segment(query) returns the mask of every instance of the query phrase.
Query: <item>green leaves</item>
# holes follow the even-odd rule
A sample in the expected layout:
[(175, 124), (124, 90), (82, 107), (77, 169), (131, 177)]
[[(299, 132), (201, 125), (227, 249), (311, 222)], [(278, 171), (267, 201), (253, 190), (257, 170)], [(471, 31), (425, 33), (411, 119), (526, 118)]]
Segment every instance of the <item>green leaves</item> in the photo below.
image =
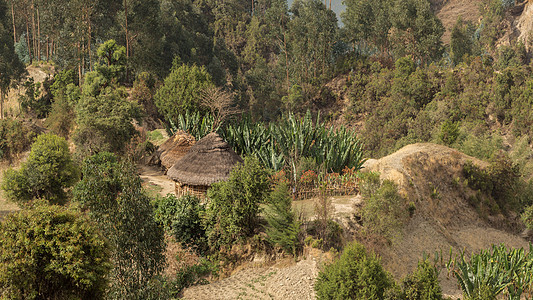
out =
[(77, 166), (72, 160), (67, 143), (65, 139), (52, 134), (43, 134), (37, 138), (31, 149), (27, 162), (23, 163), (20, 170), (8, 170), (2, 183), (2, 189), (6, 190), (6, 195), (8, 199), (19, 204), (24, 204), (33, 199), (45, 199), (54, 204), (64, 204), (67, 200), (67, 195), (65, 189), (74, 185), (79, 177), (79, 171)]
[(380, 259), (373, 253), (368, 253), (362, 245), (354, 242), (346, 246), (339, 260), (327, 266), (319, 273), (315, 288), (317, 292), (317, 299), (358, 299), (373, 300), (384, 299), (385, 291), (394, 284), (392, 278), (383, 268), (380, 263)]
[(109, 245), (94, 224), (81, 214), (61, 207), (44, 205), (40, 204), (35, 208), (9, 215), (0, 225), (0, 288), (3, 292), (2, 296), (11, 299), (103, 299), (107, 286), (107, 276), (111, 267)]
[(455, 276), (460, 286), (464, 296), (468, 299), (495, 299), (499, 294), (504, 293), (509, 300), (519, 299), (523, 294), (532, 292), (533, 284), (533, 247), (531, 243), (528, 253), (523, 248), (517, 249), (507, 249), (503, 244), (499, 246), (494, 246), (489, 250), (484, 250), (477, 254), (473, 254), (468, 262), (463, 251), (452, 263), (450, 263), (447, 267)]
[(160, 87), (155, 96), (155, 103), (161, 114), (165, 117), (168, 122), (176, 122), (180, 114), (184, 114), (189, 111), (194, 112), (202, 111), (201, 106), (202, 92), (207, 88), (213, 85), (211, 77), (204, 67), (199, 67), (195, 65), (191, 66), (184, 64), (180, 66), (174, 67), (168, 77), (164, 79), (164, 84)]

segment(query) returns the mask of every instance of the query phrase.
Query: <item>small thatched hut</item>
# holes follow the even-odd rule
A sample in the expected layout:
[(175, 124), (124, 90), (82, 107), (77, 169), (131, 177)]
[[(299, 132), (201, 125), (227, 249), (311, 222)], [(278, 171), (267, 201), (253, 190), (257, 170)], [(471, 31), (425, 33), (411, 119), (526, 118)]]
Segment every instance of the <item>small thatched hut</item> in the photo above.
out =
[(230, 172), (236, 164), (243, 162), (242, 158), (234, 152), (228, 144), (216, 133), (211, 133), (198, 141), (195, 145), (191, 147), (188, 153), (183, 157), (171, 168), (167, 171), (167, 176), (175, 181), (176, 196), (180, 197), (188, 193), (196, 196), (200, 198), (204, 198), (207, 190), (213, 183), (229, 179)]
[(175, 134), (162, 144), (159, 148), (161, 165), (167, 170), (169, 169), (186, 154), (195, 143), (196, 142), (195, 138), (184, 131), (178, 130)]

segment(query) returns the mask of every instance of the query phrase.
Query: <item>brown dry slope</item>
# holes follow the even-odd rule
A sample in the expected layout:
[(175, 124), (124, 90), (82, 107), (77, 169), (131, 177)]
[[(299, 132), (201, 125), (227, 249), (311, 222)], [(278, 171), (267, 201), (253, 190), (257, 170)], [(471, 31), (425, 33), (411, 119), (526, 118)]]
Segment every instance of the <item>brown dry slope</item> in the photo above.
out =
[[(378, 160), (369, 160), (365, 165), (365, 170), (380, 172), (382, 179), (388, 179), (397, 183), (399, 191), (408, 201), (412, 201), (416, 207), (416, 211), (404, 230), (403, 237), (394, 243), (390, 248), (383, 251), (383, 263), (397, 278), (401, 278), (416, 268), (417, 263), (424, 253), (429, 254), (442, 250), (446, 257), (452, 247), (456, 253), (462, 249), (469, 253), (488, 248), (493, 244), (503, 243), (512, 247), (527, 247), (527, 242), (519, 236), (500, 229), (506, 226), (506, 218), (502, 215), (481, 218), (474, 208), (468, 204), (467, 198), (474, 192), (465, 186), (462, 171), (465, 162), (470, 161), (483, 168), (486, 163), (447, 147), (433, 144), (413, 144), (405, 147), (393, 154)], [(446, 272), (442, 272), (441, 277), (444, 292), (449, 295), (461, 295), (453, 280), (446, 278)]]
[(480, 18), (480, 12), (479, 7), (482, 2), (481, 0), (430, 0), (435, 10), (436, 15), (441, 21), (446, 30), (443, 36), (443, 41), (445, 44), (449, 44), (451, 35), (451, 31), (458, 17), (461, 16), (463, 20), (472, 22), (477, 25)]

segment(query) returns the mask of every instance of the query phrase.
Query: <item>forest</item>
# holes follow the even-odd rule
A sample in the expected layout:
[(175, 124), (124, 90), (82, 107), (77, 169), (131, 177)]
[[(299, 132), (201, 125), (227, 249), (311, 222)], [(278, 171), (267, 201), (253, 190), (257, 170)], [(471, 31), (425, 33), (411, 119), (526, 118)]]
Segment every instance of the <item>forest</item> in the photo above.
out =
[[(517, 0), (478, 0), (472, 17), (455, 15), (451, 21), (440, 14), (453, 0), (334, 0), (338, 15), (328, 0), (0, 0), (0, 299), (197, 299), (186, 290), (222, 281), (258, 257), (267, 257), (265, 267), (288, 258), (294, 266), (320, 255), (311, 286), (293, 298), (344, 299), (521, 299), (533, 296), (533, 89), (531, 33), (516, 34), (518, 19), (526, 17), (533, 2)], [(165, 194), (140, 176), (149, 165), (161, 173), (163, 145), (184, 134), (199, 143), (214, 131), (241, 160), (223, 180), (213, 183), (204, 196)], [(428, 246), (407, 271), (393, 268), (398, 249), (423, 222), (439, 225), (439, 233), (475, 226), (512, 235), (516, 244), (496, 239), (481, 249), (454, 242), (438, 251)], [(226, 299), (291, 298), (275, 292), (259, 292), (277, 271), (269, 271)], [(436, 157), (403, 158), (399, 171), (406, 180), (386, 175), (385, 159), (408, 149), (432, 149)], [(447, 225), (448, 210), (458, 212), (459, 223)], [(338, 213), (347, 200), (348, 217)], [(180, 185), (167, 178), (173, 192)], [(213, 293), (206, 298), (223, 299)]]

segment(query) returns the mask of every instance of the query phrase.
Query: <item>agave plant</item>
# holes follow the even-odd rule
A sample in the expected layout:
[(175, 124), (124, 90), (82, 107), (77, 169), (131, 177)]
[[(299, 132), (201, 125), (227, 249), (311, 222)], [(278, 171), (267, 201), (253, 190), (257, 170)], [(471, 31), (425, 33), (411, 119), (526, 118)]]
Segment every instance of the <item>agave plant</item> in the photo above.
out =
[(493, 246), (491, 250), (472, 255), (471, 259), (467, 262), (464, 252), (459, 255), (448, 267), (453, 273), (457, 280), (466, 299), (495, 299), (498, 295), (503, 293), (508, 300), (519, 300), (524, 295), (529, 294), (531, 297), (533, 282), (533, 249), (531, 245), (527, 254), (522, 248), (509, 250), (503, 245), (498, 246)]

